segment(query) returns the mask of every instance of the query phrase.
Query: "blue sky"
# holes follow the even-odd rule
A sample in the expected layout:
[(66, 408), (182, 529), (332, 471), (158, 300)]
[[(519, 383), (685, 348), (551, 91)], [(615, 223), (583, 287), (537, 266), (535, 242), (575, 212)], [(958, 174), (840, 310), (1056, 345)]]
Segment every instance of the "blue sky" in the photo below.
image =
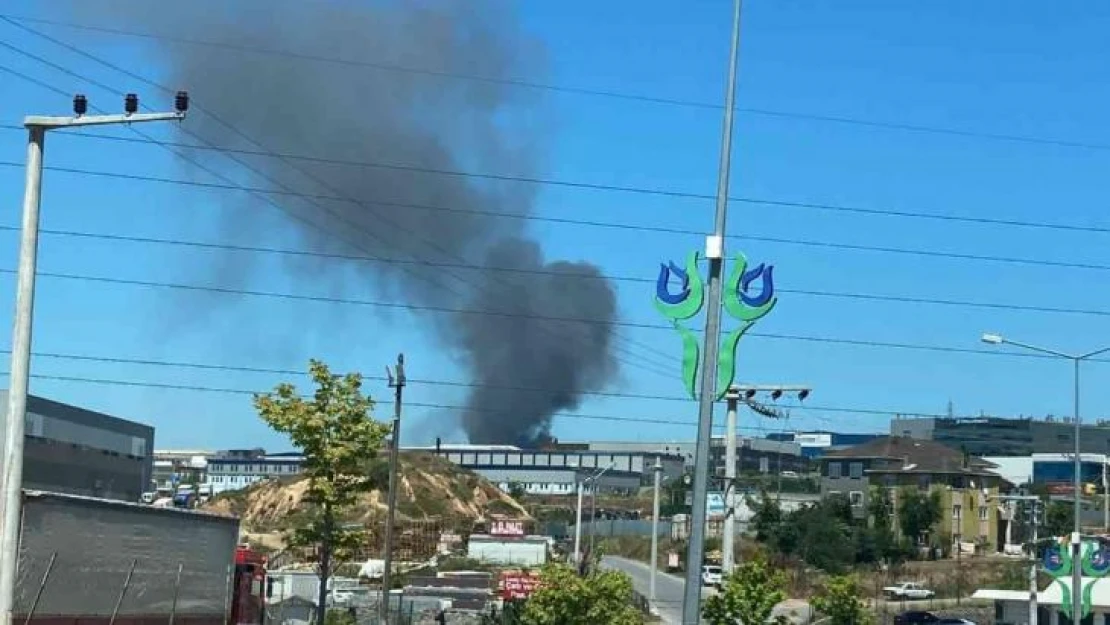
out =
[[(734, 197), (1108, 228), (1103, 183), (1110, 153), (1105, 72), (1110, 50), (1098, 44), (1110, 23), (1110, 9), (1089, 3), (968, 3), (810, 2), (754, 0), (745, 3), (732, 188)], [(992, 262), (748, 240), (744, 236), (1110, 266), (1104, 233), (876, 216), (745, 201), (730, 204), (728, 248), (776, 266), (776, 284), (783, 291), (829, 291), (1110, 312), (1104, 270)], [(45, 277), (38, 283), (35, 352), (299, 370), (310, 356), (377, 376), (403, 349), (411, 378), (465, 381), (464, 375), (418, 321), (402, 312), (382, 313), (366, 307), (196, 293)], [(1070, 412), (1070, 367), (1063, 362), (985, 354), (886, 348), (754, 336), (742, 343), (739, 380), (812, 385), (811, 408), (795, 407), (785, 423), (744, 415), (751, 432), (818, 428), (884, 432), (893, 413), (944, 413), (950, 400), (957, 415), (1062, 415)], [(519, 2), (520, 27), (543, 42), (548, 58), (544, 83), (696, 102), (722, 102), (731, 8), (726, 0), (570, 2)], [(544, 178), (712, 194), (716, 186), (720, 110), (544, 90), (536, 94), (552, 118)], [(1080, 352), (1110, 344), (1110, 319), (1103, 315), (1036, 312), (834, 298), (783, 292), (776, 310), (757, 325), (759, 333), (995, 351), (977, 342), (982, 331), (996, 331), (1027, 342)], [(44, 189), (43, 228), (213, 242), (216, 211), (238, 209), (225, 192), (48, 171)], [(35, 379), (32, 392), (154, 424), (159, 447), (283, 446), (258, 420), (244, 394)], [(682, 440), (694, 437), (694, 403), (633, 396), (683, 396), (675, 364), (641, 347), (678, 356), (678, 337), (666, 329), (622, 328), (638, 361), (670, 375), (627, 366), (609, 390), (634, 397), (589, 397), (576, 413), (676, 422), (669, 424), (559, 417), (554, 432), (563, 439)], [(199, 284), (194, 268), (209, 261), (200, 249), (43, 235), (40, 271)], [(596, 262), (611, 276), (654, 279), (659, 263), (702, 246), (701, 237), (533, 221), (529, 229), (544, 242), (549, 257)], [(712, 224), (713, 201), (544, 186), (539, 189), (537, 215), (707, 231)], [(33, 374), (256, 390), (265, 389), (290, 376), (38, 357)], [(210, 181), (155, 147), (52, 136), (47, 145), (47, 165)], [(0, 21), (0, 40), (109, 85), (157, 95), (119, 74)], [(133, 71), (157, 78), (166, 72), (133, 39), (83, 34), (62, 26), (35, 26)], [(1, 71), (0, 124), (17, 125), (24, 114), (68, 113), (69, 99)], [(0, 45), (0, 64), (113, 109), (117, 97)], [(658, 324), (650, 283), (616, 282), (623, 322)], [(412, 406), (405, 412), (409, 441), (450, 430), (451, 410)], [(1, 227), (18, 226), (23, 170), (0, 165)], [(1110, 406), (1101, 381), (1107, 365), (1090, 363), (1083, 400), (1086, 418), (1102, 418)], [(413, 403), (459, 405), (465, 394), (461, 388), (412, 383), (405, 397)], [(275, 269), (242, 288), (335, 296), (313, 284), (294, 281)], [(0, 128), (0, 162), (23, 162), (24, 134)], [(967, 135), (910, 131), (814, 119), (809, 116), (950, 129)], [(14, 268), (18, 233), (0, 230), (0, 269)], [(14, 278), (0, 273), (0, 326), (9, 327)], [(236, 354), (220, 345), (252, 332), (271, 347)], [(16, 0), (5, 13), (48, 17), (37, 3)], [(991, 139), (983, 135), (1013, 135), (1084, 144), (1088, 147)], [(167, 324), (167, 306), (197, 311), (188, 325)], [(367, 382), (373, 395), (388, 401), (384, 381)], [(234, 298), (233, 307), (204, 305), (213, 298)], [(232, 243), (264, 246), (246, 233)], [(365, 299), (391, 297), (369, 292), (341, 295)]]

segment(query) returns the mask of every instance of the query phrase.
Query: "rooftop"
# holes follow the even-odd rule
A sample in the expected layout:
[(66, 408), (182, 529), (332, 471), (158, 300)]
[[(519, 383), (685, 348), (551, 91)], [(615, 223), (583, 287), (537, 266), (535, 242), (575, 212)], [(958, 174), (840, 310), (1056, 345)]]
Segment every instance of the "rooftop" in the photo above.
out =
[(900, 460), (902, 464), (898, 472), (946, 472), (980, 474), (991, 474), (989, 470), (997, 465), (980, 458), (968, 457), (963, 453), (942, 444), (932, 441), (896, 436), (886, 436), (847, 448), (829, 451), (825, 456), (825, 461), (841, 459), (869, 459)]

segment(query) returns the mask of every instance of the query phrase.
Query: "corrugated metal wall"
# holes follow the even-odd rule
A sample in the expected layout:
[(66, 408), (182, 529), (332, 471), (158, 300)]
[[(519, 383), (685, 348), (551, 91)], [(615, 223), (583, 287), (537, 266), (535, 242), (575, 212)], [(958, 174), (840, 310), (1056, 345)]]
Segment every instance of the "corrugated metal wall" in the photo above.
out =
[(16, 614), (27, 614), (47, 571), (52, 554), (56, 554), (35, 613), (36, 617), (81, 615), (86, 616), (110, 615), (123, 590), (128, 573), (134, 562), (134, 572), (120, 606), (120, 616), (169, 614), (173, 600), (179, 563), (183, 569), (178, 590), (177, 611), (178, 617), (224, 615), (229, 588), (228, 575), (238, 540), (238, 519), (58, 495), (28, 493), (25, 500), (15, 605)]

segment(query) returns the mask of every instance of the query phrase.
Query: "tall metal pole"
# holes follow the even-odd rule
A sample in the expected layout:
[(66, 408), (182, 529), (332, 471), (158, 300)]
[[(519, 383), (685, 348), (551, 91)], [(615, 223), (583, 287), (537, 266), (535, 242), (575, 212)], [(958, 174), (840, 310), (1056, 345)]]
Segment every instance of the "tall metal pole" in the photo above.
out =
[(1103, 497), (1103, 525), (1104, 531), (1110, 532), (1110, 488), (1108, 488), (1108, 479), (1107, 462), (1110, 458), (1104, 457), (1102, 467), (1102, 484), (1104, 492)]
[(727, 404), (727, 419), (725, 443), (726, 514), (723, 527), (722, 550), (722, 572), (727, 575), (732, 572), (734, 565), (734, 550), (736, 505), (735, 501), (736, 461), (737, 442), (736, 438), (737, 416), (737, 410), (739, 399), (739, 391), (734, 388), (730, 388), (726, 396)]
[(386, 526), (385, 527), (382, 587), (382, 595), (379, 607), (380, 623), (389, 624), (389, 618), (393, 532), (395, 519), (399, 462), (400, 428), (404, 387), (406, 382), (403, 354), (398, 354), (395, 375), (387, 369), (390, 387), (395, 390), (395, 406), (391, 437), (389, 488)]
[(700, 577), (703, 559), (708, 488), (708, 467), (712, 427), (720, 333), (720, 320), (722, 301), (721, 282), (723, 263), (729, 184), (736, 78), (739, 52), (742, 0), (734, 0), (731, 47), (725, 100), (713, 236), (707, 238), (707, 258), (709, 262), (708, 295), (703, 356), (701, 366), (698, 425), (694, 472), (694, 487), (682, 615), (683, 625), (697, 625), (700, 621), (701, 593)]
[(656, 599), (656, 577), (658, 565), (658, 530), (660, 510), (660, 498), (662, 466), (661, 459), (657, 456), (653, 467), (654, 477), (653, 506), (650, 570), (649, 568), (649, 605), (653, 607)]
[(574, 560), (576, 567), (580, 567), (581, 563), (581, 553), (580, 549), (583, 503), (583, 494), (584, 480), (576, 474), (577, 490), (577, 503), (574, 546)]
[(1072, 572), (1072, 622), (1078, 624), (1082, 621), (1081, 604), (1082, 579), (1081, 552), (1081, 455), (1080, 396), (1080, 368), (1081, 358), (1074, 358), (1074, 446), (1075, 450), (1073, 483), (1074, 493), (1074, 524), (1072, 540), (1073, 545)]
[(7, 416), (4, 441), (3, 472), (0, 481), (3, 496), (0, 544), (0, 617), (4, 625), (11, 624), (18, 557), (25, 420), (30, 368), (33, 311), (37, 254), (45, 128), (33, 126), (29, 130), (21, 239), (9, 382)]

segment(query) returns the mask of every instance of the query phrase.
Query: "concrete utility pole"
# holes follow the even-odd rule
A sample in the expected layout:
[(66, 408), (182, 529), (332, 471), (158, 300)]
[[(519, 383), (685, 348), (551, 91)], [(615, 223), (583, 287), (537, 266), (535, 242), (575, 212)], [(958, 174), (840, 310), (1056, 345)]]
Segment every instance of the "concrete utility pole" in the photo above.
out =
[(388, 502), (383, 551), (382, 597), (379, 607), (380, 623), (389, 624), (390, 594), (393, 536), (396, 508), (399, 463), (400, 429), (404, 387), (406, 383), (403, 354), (398, 354), (395, 372), (386, 367), (389, 387), (395, 390), (395, 406), (391, 435), (390, 466)]
[(701, 585), (708, 491), (708, 472), (714, 401), (717, 395), (715, 385), (720, 337), (720, 319), (722, 303), (722, 275), (731, 161), (731, 152), (737, 69), (739, 53), (742, 0), (734, 0), (730, 54), (725, 100), (715, 213), (714, 233), (706, 239), (706, 256), (709, 263), (705, 333), (700, 375), (699, 409), (694, 471), (694, 483), (682, 613), (682, 625), (696, 625), (700, 623)]
[[(782, 416), (779, 411), (760, 406), (753, 401), (756, 394), (761, 392), (770, 394), (771, 398), (777, 401), (785, 392), (796, 393), (800, 402), (808, 396), (812, 389), (803, 386), (763, 385), (732, 385), (726, 395), (727, 409), (725, 477), (726, 481), (726, 514), (724, 522), (722, 545), (722, 569), (725, 574), (731, 573), (735, 565), (734, 547), (736, 532), (735, 526), (736, 504), (736, 483), (738, 463), (737, 428), (737, 406), (742, 401), (764, 416), (778, 418)], [(778, 465), (781, 484), (781, 450)]]
[(649, 580), (649, 605), (653, 607), (656, 599), (656, 576), (658, 564), (658, 529), (660, 510), (660, 501), (661, 479), (663, 467), (660, 458), (656, 457), (653, 468), (654, 478), (653, 503), (653, 515), (651, 545), (651, 554)]
[(45, 134), (50, 130), (79, 127), (163, 121), (182, 121), (188, 108), (188, 94), (179, 91), (175, 98), (175, 111), (163, 113), (138, 113), (139, 101), (135, 94), (126, 94), (124, 114), (87, 116), (88, 102), (84, 95), (74, 96), (72, 117), (26, 116), (23, 122), (29, 133), (20, 249), (9, 380), (8, 402), (4, 432), (3, 462), (0, 474), (0, 507), (3, 511), (0, 517), (0, 625), (11, 625), (19, 543), (21, 507), (23, 452), (31, 354), (32, 328)]
[[(1037, 582), (1037, 552), (1039, 517), (1040, 498), (1035, 496), (999, 496), (998, 500), (1003, 502), (1028, 504), (1032, 530), (1032, 541), (1030, 550), (1031, 560), (1029, 575), (1029, 620), (1028, 625), (1037, 625), (1038, 618), (1037, 614), (1038, 610), (1037, 595), (1038, 591)], [(1013, 524), (1013, 517), (1009, 522)]]
[(580, 549), (581, 541), (581, 530), (583, 506), (583, 500), (584, 480), (576, 468), (575, 482), (576, 480), (577, 500), (576, 517), (574, 547), (574, 558), (575, 566), (581, 568), (581, 553)]

